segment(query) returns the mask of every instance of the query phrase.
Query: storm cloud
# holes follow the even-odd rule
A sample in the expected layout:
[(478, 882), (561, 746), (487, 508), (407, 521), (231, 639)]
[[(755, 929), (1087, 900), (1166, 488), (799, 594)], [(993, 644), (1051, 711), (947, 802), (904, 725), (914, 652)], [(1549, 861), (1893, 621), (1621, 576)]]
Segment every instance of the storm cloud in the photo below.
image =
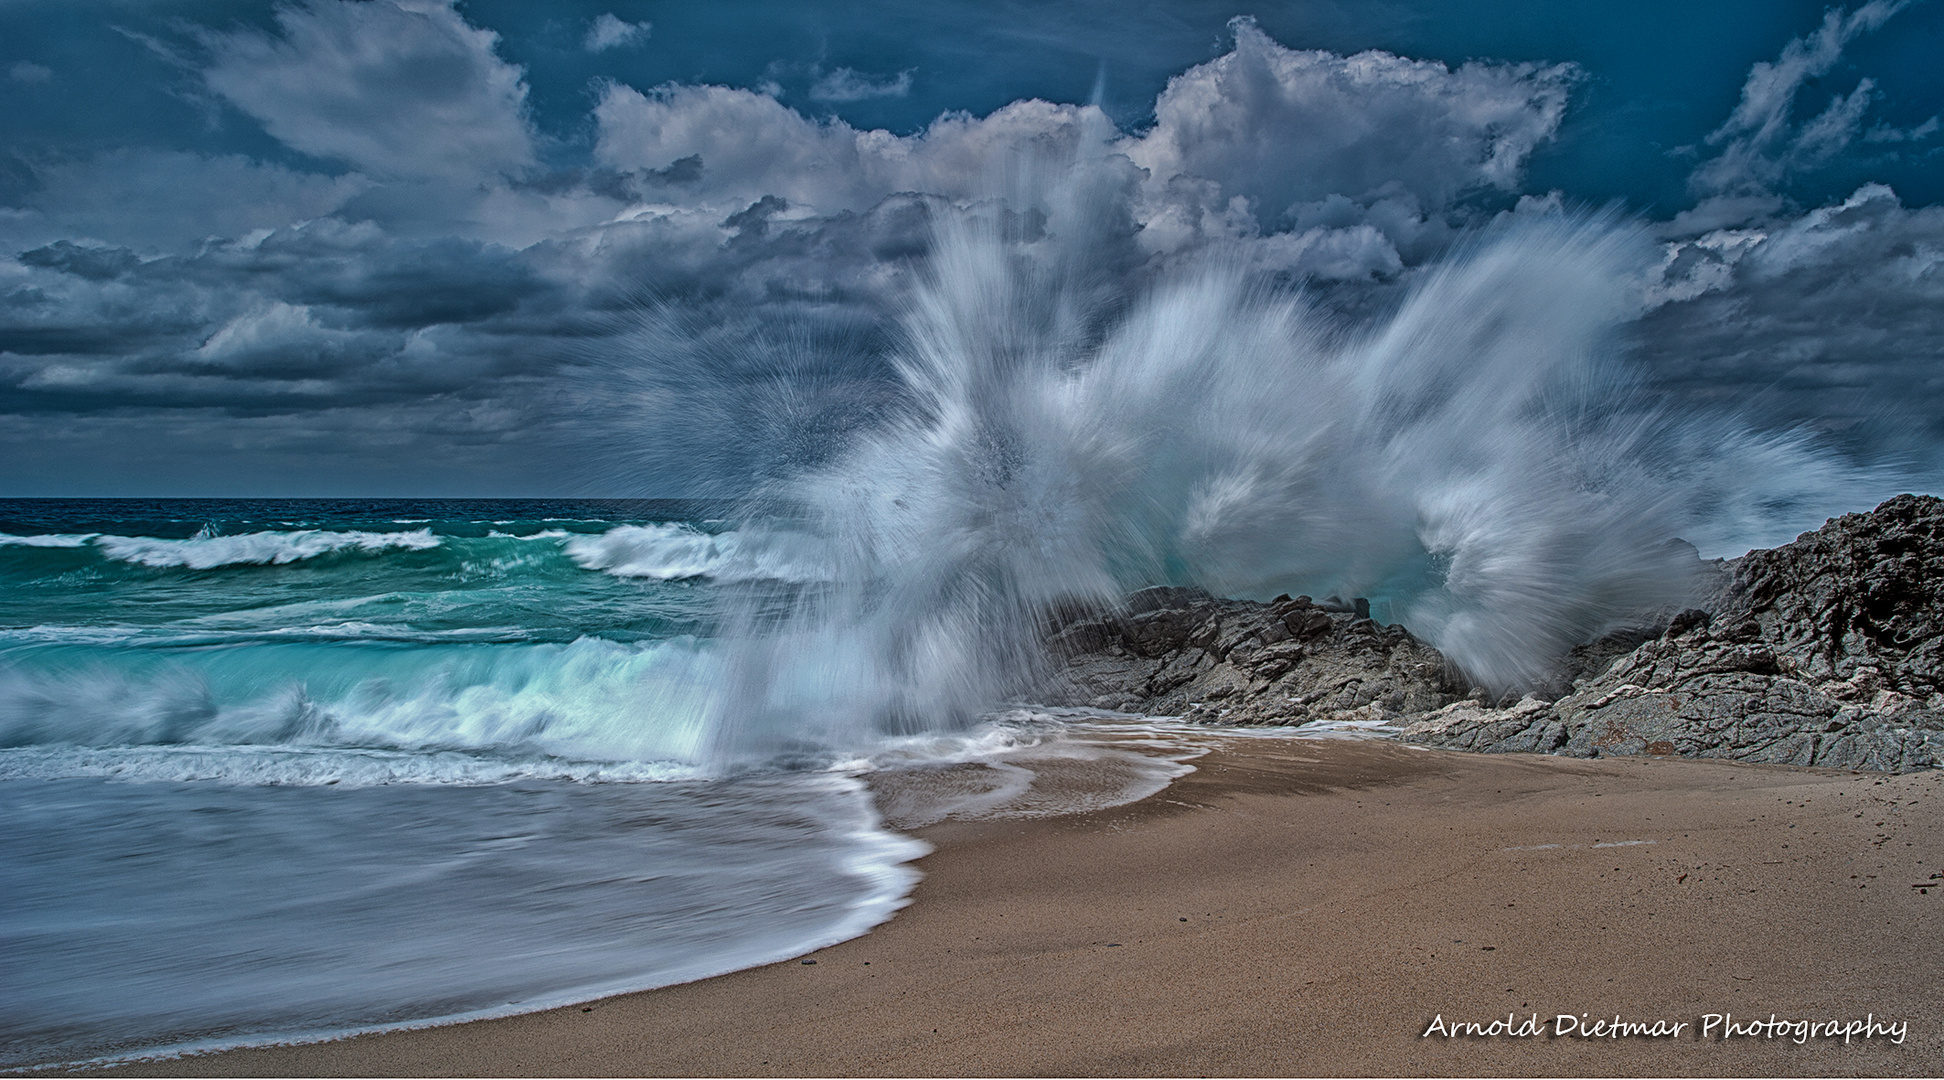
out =
[[(903, 131), (854, 123), (829, 109), (908, 100), (927, 69), (820, 58), (798, 63), (793, 82), (631, 81), (623, 69), (584, 80), (576, 115), (536, 104), (533, 52), (448, 2), (310, 0), (227, 25), (188, 20), (121, 36), (166, 59), (174, 93), (228, 134), (229, 146), (74, 145), (16, 152), (0, 210), (0, 436), (14, 491), (161, 490), (180, 476), (179, 490), (318, 490), (327, 475), (383, 491), (596, 489), (634, 495), (737, 485), (870, 419), (887, 392), (891, 325), (921, 275), (940, 215), (983, 217), (1030, 246), (1037, 229), (1087, 230), (1089, 286), (1111, 307), (1174, 266), (1220, 257), (1350, 314), (1378, 310), (1465, 236), (1515, 217), (1569, 212), (1575, 192), (1533, 186), (1534, 161), (1572, 132), (1575, 102), (1598, 72), (1546, 56), (1448, 62), (1389, 51), (1286, 47), (1251, 19), (1234, 19), (1214, 56), (1170, 73), (1142, 115), (1117, 121), (1103, 104), (1022, 97), (978, 113), (948, 108)], [(1740, 99), (1694, 148), (1690, 204), (1641, 226), (1661, 236), (1630, 328), (1644, 377), (1669, 399), (1714, 402), (1776, 425), (1901, 434), (1897, 452), (1923, 456), (1944, 360), (1944, 218), (1876, 181), (1805, 202), (1806, 184), (1865, 144), (1882, 160), (1931, 153), (1935, 125), (1884, 123), (1868, 75), (1846, 88), (1821, 87), (1852, 45), (1903, 14), (1880, 0), (1809, 26), (1747, 72)], [(670, 44), (667, 29), (595, 8), (561, 32), (557, 55), (622, 60)], [(693, 446), (684, 415), (726, 409), (752, 432), (743, 449)], [(13, 93), (40, 93), (67, 74), (24, 58), (11, 66)], [(701, 379), (744, 387), (734, 396), (690, 394)], [(1049, 194), (1055, 172), (1085, 203)]]

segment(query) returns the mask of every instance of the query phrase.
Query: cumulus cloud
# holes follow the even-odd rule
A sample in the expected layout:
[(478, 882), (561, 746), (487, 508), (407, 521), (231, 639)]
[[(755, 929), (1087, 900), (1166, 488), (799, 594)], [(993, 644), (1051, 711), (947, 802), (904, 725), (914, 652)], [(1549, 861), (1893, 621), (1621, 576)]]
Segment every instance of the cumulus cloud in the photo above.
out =
[(854, 208), (883, 196), (881, 189), (863, 193), (860, 133), (840, 122), (820, 123), (810, 120), (769, 96), (740, 88), (668, 84), (644, 93), (624, 84), (609, 84), (594, 111), (598, 129), (597, 160), (616, 169), (650, 171), (673, 168), (678, 161), (693, 159), (706, 182), (697, 197), (746, 204), (769, 194), (828, 211)]
[(241, 374), (268, 373), (284, 380), (342, 378), (345, 374), (397, 350), (397, 344), (374, 335), (321, 325), (308, 305), (295, 305), (274, 301), (228, 320), (196, 349), (182, 357), (184, 368), (200, 373)]
[[(1359, 279), (1390, 274), (1433, 253), (1451, 234), (1444, 216), (1474, 190), (1514, 191), (1532, 149), (1555, 133), (1577, 72), (1569, 65), (1469, 63), (1458, 68), (1371, 51), (1353, 56), (1285, 49), (1245, 19), (1234, 22), (1235, 49), (1174, 78), (1157, 103), (1155, 124), (1139, 136), (1123, 136), (1094, 108), (1021, 100), (982, 118), (949, 113), (913, 136), (859, 130), (838, 119), (812, 120), (765, 93), (723, 86), (666, 85), (647, 92), (611, 84), (596, 109), (599, 161), (621, 172), (653, 173), (689, 161), (704, 179), (692, 198), (740, 208), (772, 195), (792, 217), (861, 210), (896, 192), (922, 192), (958, 200), (999, 193), (1024, 162), (1079, 156), (1091, 140), (1100, 153), (1122, 156), (1146, 173), (1134, 211), (1149, 251), (1168, 255), (1211, 242), (1287, 233), (1268, 245), (1296, 275)], [(691, 200), (669, 193), (657, 197), (679, 205)]]
[(657, 171), (692, 158), (703, 182), (683, 201), (742, 207), (770, 195), (786, 200), (798, 216), (863, 210), (895, 192), (921, 192), (962, 199), (993, 191), (1008, 161), (1023, 154), (1072, 153), (1090, 130), (1107, 123), (1098, 109), (1033, 100), (1015, 102), (983, 118), (948, 113), (921, 133), (902, 137), (883, 130), (859, 130), (840, 120), (813, 120), (763, 93), (722, 86), (664, 85), (646, 93), (614, 83), (607, 88), (595, 112), (599, 133), (595, 156), (601, 163), (622, 171)]
[(647, 40), (652, 30), (652, 24), (647, 21), (635, 22), (624, 21), (612, 13), (603, 13), (591, 22), (583, 39), (583, 49), (590, 53), (597, 53), (613, 49), (635, 46)]
[(526, 89), (521, 69), (497, 58), (495, 33), (469, 25), (447, 2), (317, 0), (277, 10), (280, 36), (248, 31), (204, 35), (214, 60), (202, 75), (209, 88), (262, 123), (269, 133), (292, 148), (315, 157), (345, 162), (376, 177), (476, 179), (520, 172), (534, 165), (533, 135), (525, 115)]
[(1127, 151), (1160, 185), (1185, 176), (1219, 182), (1222, 196), (1248, 200), (1250, 211), (1265, 228), (1274, 227), (1318, 202), (1337, 195), (1365, 205), (1386, 198), (1408, 198), (1427, 210), (1441, 210), (1466, 191), (1485, 188), (1515, 191), (1528, 156), (1559, 127), (1577, 71), (1570, 65), (1468, 63), (1457, 68), (1371, 51), (1351, 56), (1283, 48), (1245, 18), (1234, 21), (1235, 47), (1229, 54), (1174, 77), (1158, 100), (1155, 126)]

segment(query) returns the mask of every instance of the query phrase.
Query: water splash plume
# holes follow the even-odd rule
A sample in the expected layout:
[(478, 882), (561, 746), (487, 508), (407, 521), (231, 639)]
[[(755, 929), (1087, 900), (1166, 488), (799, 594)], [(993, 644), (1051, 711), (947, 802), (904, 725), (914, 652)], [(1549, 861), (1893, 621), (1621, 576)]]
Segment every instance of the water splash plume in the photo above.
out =
[(1501, 693), (1545, 685), (1570, 646), (1653, 610), (1689, 602), (1697, 559), (1685, 536), (1722, 550), (1772, 522), (1845, 503), (1890, 481), (1834, 460), (1800, 432), (1755, 432), (1721, 416), (1677, 415), (1651, 406), (1625, 361), (1625, 326), (1639, 310), (1638, 271), (1653, 255), (1641, 232), (1609, 216), (1515, 215), (1424, 271), (1386, 318), (1356, 326), (1216, 252), (1161, 272), (1138, 298), (1106, 296), (1085, 270), (1111, 220), (1053, 213), (1041, 235), (1022, 238), (1014, 216), (941, 215), (926, 277), (906, 308), (895, 368), (903, 396), (883, 421), (854, 435), (847, 452), (766, 491), (754, 516), (791, 522), (823, 543), (831, 578), (777, 628), (749, 626), (731, 655), (717, 750), (733, 755), (947, 726), (1033, 687), (1047, 612), (1067, 606), (1111, 607), (1127, 590), (1162, 583), (1202, 586), (1219, 595), (1370, 595), (1380, 617), (1402, 622), (1442, 650), (1472, 682)]

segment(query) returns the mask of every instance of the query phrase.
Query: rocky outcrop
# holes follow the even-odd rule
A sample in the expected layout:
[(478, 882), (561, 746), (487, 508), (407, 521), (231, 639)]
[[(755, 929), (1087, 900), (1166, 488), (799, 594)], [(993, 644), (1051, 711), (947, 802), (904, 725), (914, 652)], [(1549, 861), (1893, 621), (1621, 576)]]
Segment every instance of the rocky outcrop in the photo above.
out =
[(1490, 708), (1477, 701), (1458, 702), (1401, 725), (1403, 739), (1430, 745), (1487, 752), (1535, 752), (1587, 757), (1607, 755), (1678, 755), (1773, 763), (1902, 771), (1932, 767), (1944, 761), (1944, 697), (1921, 702), (1885, 687), (1875, 669), (1864, 668), (1849, 680), (1815, 680), (1770, 643), (1749, 636), (1747, 625), (1709, 619), (1698, 611), (1555, 702), (1530, 696), (1507, 708)]
[(1287, 597), (1270, 604), (1215, 599), (1195, 590), (1155, 589), (1136, 594), (1121, 612), (1060, 625), (1051, 641), (1060, 663), (1044, 695), (1059, 703), (1178, 715), (1211, 722), (1297, 724), (1319, 719), (1383, 721), (1411, 742), (1483, 752), (1532, 752), (1585, 756), (1649, 754), (1897, 771), (1944, 765), (1944, 500), (1901, 495), (1868, 514), (1846, 515), (1786, 546), (1721, 565), (1709, 610), (1683, 610), (1662, 626), (1624, 631), (1581, 646), (1566, 659), (1571, 689), (1507, 704), (1470, 690), (1439, 653), (1398, 626), (1380, 626), (1354, 605)]
[(1944, 688), (1944, 499), (1903, 495), (1884, 503), (1871, 513), (1845, 515), (1781, 548), (1752, 552), (1737, 562), (1733, 581), (1718, 607), (1720, 619), (1771, 645), (1794, 673), (1817, 683), (1858, 680), (1912, 699), (1927, 700)]
[(1197, 589), (1157, 588), (1133, 594), (1119, 612), (1077, 619), (1058, 628), (1048, 642), (1059, 666), (1037, 696), (1048, 703), (1184, 716), (1191, 719), (1234, 724), (1299, 724), (1315, 719), (1399, 720), (1434, 710), (1458, 698), (1443, 657), (1400, 626), (1381, 626), (1369, 617), (1367, 604), (1282, 597), (1271, 603), (1216, 599)]
[(1403, 725), (1403, 738), (1433, 745), (1488, 751), (1533, 751), (1589, 756), (1604, 754), (1674, 754), (1765, 762), (1902, 771), (1944, 764), (1944, 537), (1944, 500), (1904, 494), (1865, 514), (1845, 515), (1781, 548), (1752, 552), (1731, 564), (1713, 611), (1693, 610), (1677, 615), (1663, 632), (1552, 703), (1530, 698), (1502, 710), (1461, 702)]

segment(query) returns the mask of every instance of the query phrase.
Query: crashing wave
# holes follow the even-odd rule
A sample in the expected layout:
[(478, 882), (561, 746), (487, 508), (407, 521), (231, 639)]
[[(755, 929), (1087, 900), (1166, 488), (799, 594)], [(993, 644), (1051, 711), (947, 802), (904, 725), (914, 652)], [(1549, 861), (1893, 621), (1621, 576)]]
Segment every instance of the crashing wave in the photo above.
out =
[(757, 581), (804, 583), (822, 580), (828, 573), (816, 557), (810, 538), (786, 533), (745, 534), (733, 532), (712, 535), (685, 524), (621, 525), (598, 535), (577, 536), (567, 540), (565, 550), (582, 568), (602, 571), (616, 576), (668, 580), (704, 578), (720, 582)]
[(113, 560), (155, 568), (176, 567), (210, 569), (235, 565), (283, 565), (349, 549), (369, 553), (398, 549), (424, 550), (440, 546), (441, 540), (429, 528), (403, 532), (381, 533), (362, 531), (303, 530), (284, 532), (259, 532), (227, 536), (198, 535), (187, 540), (105, 535), (94, 537), (94, 544)]
[(82, 547), (95, 538), (97, 534), (58, 534), (24, 535), (0, 534), (0, 547), (14, 546), (34, 548), (46, 548), (69, 549)]
[(1168, 583), (1263, 599), (1281, 592), (1370, 596), (1380, 618), (1404, 621), (1481, 684), (1500, 691), (1543, 683), (1566, 650), (1644, 612), (1687, 600), (1695, 540), (1735, 555), (1751, 531), (1810, 516), (1897, 481), (1846, 465), (1805, 435), (1753, 431), (1729, 415), (1667, 412), (1639, 388), (1625, 350), (1624, 328), (1639, 304), (1638, 272), (1652, 252), (1640, 230), (1608, 218), (1555, 214), (1520, 217), (1486, 232), (1419, 277), (1398, 309), (1371, 322), (1353, 322), (1218, 259), (1172, 268), (1144, 295), (1105, 303), (1087, 293), (1084, 239), (1061, 241), (1057, 215), (1044, 240), (1023, 242), (964, 218), (941, 220), (927, 278), (907, 310), (897, 365), (904, 407), (855, 437), (847, 453), (773, 490), (776, 516), (805, 523), (831, 554), (832, 588), (807, 599), (790, 620), (749, 618), (718, 708), (721, 752), (764, 754), (807, 738), (849, 743), (955, 725), (1032, 685), (1048, 613), (1078, 607), (1109, 609), (1135, 588)]
[(0, 747), (265, 747), (425, 752), (461, 751), (581, 761), (696, 762), (715, 658), (705, 644), (686, 638), (633, 646), (586, 637), (566, 645), (423, 645), (410, 650), (345, 648), (342, 644), (269, 645), (100, 661), (76, 660), (66, 651), (22, 652), (0, 665)]

